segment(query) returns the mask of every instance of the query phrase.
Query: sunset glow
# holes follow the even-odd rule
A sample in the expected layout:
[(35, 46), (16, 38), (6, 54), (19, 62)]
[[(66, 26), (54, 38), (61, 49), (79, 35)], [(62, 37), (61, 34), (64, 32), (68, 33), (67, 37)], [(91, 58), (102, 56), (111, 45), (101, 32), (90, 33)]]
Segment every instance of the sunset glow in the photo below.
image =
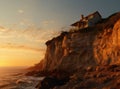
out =
[(19, 49), (21, 50), (17, 49), (9, 49), (3, 48), (5, 49), (0, 49), (0, 56), (1, 54), (0, 59), (0, 66), (32, 66), (32, 65), (37, 63), (41, 60), (39, 59), (42, 59), (44, 54), (40, 52), (33, 51), (29, 50), (27, 50)]
[(0, 66), (29, 66), (34, 65), (34, 64), (39, 62), (40, 60), (44, 58), (45, 50), (46, 49), (45, 42), (49, 40), (58, 35), (61, 31), (62, 30), (66, 30), (66, 28), (68, 28), (70, 24), (79, 19), (80, 19), (80, 14), (82, 14), (86, 15), (97, 10), (101, 13), (103, 17), (105, 17), (112, 13), (119, 11), (119, 3), (111, 1), (109, 1), (109, 5), (106, 5), (107, 1), (104, 1), (104, 3), (101, 3), (101, 1), (95, 0), (91, 1), (87, 0), (81, 0), (83, 1), (77, 0), (1, 0), (0, 3), (0, 53)]

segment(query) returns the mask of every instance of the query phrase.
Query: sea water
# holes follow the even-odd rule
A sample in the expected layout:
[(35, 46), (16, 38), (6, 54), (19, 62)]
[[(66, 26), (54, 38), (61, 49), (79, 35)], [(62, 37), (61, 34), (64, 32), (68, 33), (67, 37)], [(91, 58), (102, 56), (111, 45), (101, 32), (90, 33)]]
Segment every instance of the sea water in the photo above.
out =
[(42, 78), (41, 77), (37, 77), (25, 76), (25, 72), (26, 72), (24, 68), (22, 67), (0, 67), (0, 89), (37, 89), (35, 87), (38, 83), (41, 79), (42, 81)]

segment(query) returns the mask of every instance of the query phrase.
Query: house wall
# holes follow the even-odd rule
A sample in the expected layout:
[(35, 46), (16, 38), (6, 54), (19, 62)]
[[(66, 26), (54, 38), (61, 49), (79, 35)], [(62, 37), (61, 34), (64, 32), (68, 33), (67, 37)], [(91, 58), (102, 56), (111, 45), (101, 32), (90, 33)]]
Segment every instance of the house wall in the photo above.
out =
[(76, 30), (77, 30), (89, 27), (89, 26), (93, 26), (99, 21), (102, 19), (100, 15), (97, 13), (92, 15), (91, 15), (82, 19), (82, 22), (84, 23), (77, 23)]
[(88, 20), (88, 26), (94, 26), (97, 22), (101, 20), (101, 18), (98, 14), (94, 14), (96, 15), (90, 17)]

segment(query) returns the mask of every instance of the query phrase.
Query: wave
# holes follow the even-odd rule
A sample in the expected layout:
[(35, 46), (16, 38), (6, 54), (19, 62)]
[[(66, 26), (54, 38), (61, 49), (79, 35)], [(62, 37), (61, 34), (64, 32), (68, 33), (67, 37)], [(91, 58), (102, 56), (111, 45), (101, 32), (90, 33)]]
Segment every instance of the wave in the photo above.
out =
[(4, 73), (1, 73), (0, 78), (0, 89), (37, 89), (35, 87), (38, 83), (38, 82), (44, 78), (44, 77), (39, 78), (41, 77), (35, 77), (25, 76), (24, 73), (20, 72), (15, 72), (11, 71), (13, 72), (9, 71), (8, 72), (4, 70)]

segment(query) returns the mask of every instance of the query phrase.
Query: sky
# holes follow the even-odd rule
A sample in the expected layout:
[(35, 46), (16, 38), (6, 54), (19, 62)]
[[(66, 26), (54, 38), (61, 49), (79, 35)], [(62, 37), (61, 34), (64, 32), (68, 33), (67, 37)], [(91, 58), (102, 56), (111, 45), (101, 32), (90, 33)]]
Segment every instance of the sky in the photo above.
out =
[(87, 15), (96, 11), (99, 11), (103, 17), (103, 18), (107, 17), (112, 14), (120, 11), (120, 7), (119, 5), (120, 1), (116, 0), (66, 0), (0, 0), (0, 66), (31, 66), (39, 62), (44, 58), (45, 50), (46, 48), (45, 43), (46, 41), (51, 39), (56, 36), (62, 31), (60, 30), (66, 30), (70, 25), (71, 24), (79, 20), (81, 14)]

